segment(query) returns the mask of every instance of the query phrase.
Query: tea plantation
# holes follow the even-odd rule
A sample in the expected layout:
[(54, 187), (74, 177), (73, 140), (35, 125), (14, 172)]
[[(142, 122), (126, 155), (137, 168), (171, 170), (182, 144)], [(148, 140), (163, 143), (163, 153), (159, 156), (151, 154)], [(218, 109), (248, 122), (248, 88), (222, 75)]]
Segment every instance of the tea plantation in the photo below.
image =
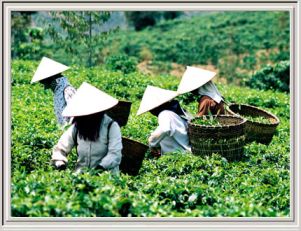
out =
[[(288, 94), (269, 90), (258, 90), (230, 85), (216, 84), (228, 101), (251, 104), (267, 110), (277, 115), (281, 120), (270, 146), (254, 143), (246, 145), (242, 160), (231, 162), (216, 153), (210, 157), (200, 157), (187, 153), (170, 153), (158, 159), (154, 159), (147, 155), (138, 176), (131, 176), (121, 173), (119, 177), (106, 173), (99, 174), (91, 170), (78, 176), (73, 173), (76, 159), (75, 150), (68, 156), (70, 163), (66, 171), (55, 170), (50, 164), (51, 152), (63, 131), (59, 129), (54, 115), (52, 93), (44, 90), (41, 84), (29, 84), (39, 62), (21, 61), (14, 61), (12, 65), (11, 140), (12, 173), (11, 202), (12, 216), (27, 216), (38, 217), (49, 216), (62, 217), (128, 216), (135, 217), (220, 216), (241, 217), (258, 216), (271, 217), (290, 216), (290, 99)], [(137, 118), (136, 114), (144, 91), (148, 84), (175, 91), (180, 79), (166, 75), (146, 75), (136, 72), (126, 74), (110, 71), (100, 66), (88, 69), (74, 66), (64, 74), (77, 89), (83, 81), (90, 83), (117, 98), (133, 101), (131, 113), (127, 126), (122, 129), (122, 135), (146, 143), (150, 132), (157, 126), (157, 120), (149, 112)], [(191, 112), (195, 114), (197, 104), (186, 95), (178, 98), (183, 106)]]
[(168, 71), (171, 67), (171, 62), (184, 65), (200, 64), (203, 65), (211, 64), (215, 66), (219, 69), (219, 74), (225, 78), (230, 82), (239, 82), (240, 79), (246, 78), (247, 73), (252, 74), (254, 70), (262, 68), (265, 65), (289, 59), (289, 36), (290, 32), (289, 23), (289, 16), (288, 12), (268, 11), (270, 12), (251, 11), (249, 12), (217, 12), (193, 17), (189, 20), (184, 20), (181, 18), (169, 21), (163, 21), (157, 25), (138, 32), (134, 31), (121, 32), (110, 35), (106, 41), (105, 46), (100, 55), (102, 57), (108, 57), (123, 54), (130, 56), (136, 57), (138, 61), (151, 60), (152, 65), (162, 70)]

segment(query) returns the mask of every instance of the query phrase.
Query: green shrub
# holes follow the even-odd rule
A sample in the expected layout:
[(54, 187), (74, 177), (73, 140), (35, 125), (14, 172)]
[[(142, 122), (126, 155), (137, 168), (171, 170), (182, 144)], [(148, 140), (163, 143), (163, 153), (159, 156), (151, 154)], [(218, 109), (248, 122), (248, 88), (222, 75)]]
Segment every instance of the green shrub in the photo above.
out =
[(268, 65), (255, 73), (247, 83), (247, 86), (254, 88), (261, 89), (265, 90), (270, 89), (276, 90), (284, 92), (289, 92), (290, 88), (289, 89), (290, 73), (290, 65), (289, 61), (283, 61), (273, 66)]
[(124, 54), (120, 54), (120, 55), (109, 56), (106, 60), (105, 63), (110, 70), (115, 71), (120, 71), (126, 74), (136, 71), (137, 62), (137, 58), (128, 56)]

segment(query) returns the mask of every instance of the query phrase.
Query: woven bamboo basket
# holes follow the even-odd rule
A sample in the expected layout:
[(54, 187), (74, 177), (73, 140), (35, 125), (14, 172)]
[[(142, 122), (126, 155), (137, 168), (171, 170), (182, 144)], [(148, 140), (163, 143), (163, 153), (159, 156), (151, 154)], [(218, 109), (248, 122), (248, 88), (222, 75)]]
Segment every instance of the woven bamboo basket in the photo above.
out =
[[(192, 153), (199, 156), (210, 155), (214, 153), (218, 153), (229, 160), (238, 160), (242, 157), (244, 150), (245, 137), (244, 132), (244, 128), (246, 120), (240, 117), (231, 115), (218, 115), (212, 117), (220, 123), (220, 126), (201, 125), (194, 123), (198, 118), (191, 120), (188, 124), (188, 129), (190, 141), (191, 143)], [(203, 118), (208, 119), (210, 116), (203, 116)]]
[(109, 115), (112, 119), (118, 123), (120, 127), (125, 126), (127, 123), (130, 112), (131, 106), (132, 103), (128, 101), (119, 101), (117, 105), (107, 111), (107, 115)]
[(146, 151), (148, 150), (148, 146), (145, 145), (137, 141), (128, 138), (122, 137), (122, 142), (123, 146), (122, 153), (122, 158), (120, 166), (121, 171), (130, 175), (137, 175), (142, 165), (143, 160), (145, 156)]
[(271, 123), (267, 124), (251, 121), (247, 119), (246, 120), (245, 132), (246, 134), (246, 142), (250, 142), (255, 141), (264, 144), (268, 145), (271, 142), (277, 127), (280, 122), (278, 118), (273, 114), (269, 112), (254, 106), (243, 104), (230, 104), (228, 112), (232, 114), (235, 114), (242, 117), (246, 116), (250, 116), (254, 117), (259, 116), (263, 117), (269, 120), (270, 122)]

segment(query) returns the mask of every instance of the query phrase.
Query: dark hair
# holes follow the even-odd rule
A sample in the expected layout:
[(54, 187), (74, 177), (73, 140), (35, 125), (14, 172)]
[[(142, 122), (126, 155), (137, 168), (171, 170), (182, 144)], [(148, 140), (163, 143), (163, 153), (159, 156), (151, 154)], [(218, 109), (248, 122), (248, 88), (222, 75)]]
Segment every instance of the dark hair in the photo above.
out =
[(40, 81), (43, 85), (44, 84), (50, 85), (52, 81), (53, 81), (58, 78), (62, 77), (62, 75), (63, 74), (59, 73), (55, 75), (54, 75)]
[(100, 124), (103, 118), (104, 112), (98, 112), (100, 113), (90, 114), (92, 115), (81, 116), (75, 117), (73, 122), (78, 130), (79, 138), (81, 138), (85, 140), (94, 141), (95, 141), (99, 138)]
[(150, 111), (153, 115), (157, 116), (164, 110), (168, 110), (172, 111), (180, 116), (184, 116), (184, 112), (179, 103), (177, 100), (172, 100), (163, 104), (158, 107), (155, 108)]
[(42, 83), (44, 85), (44, 89), (49, 89), (49, 88), (53, 90), (54, 91), (57, 85), (56, 80), (57, 79), (62, 77), (62, 74), (60, 73), (58, 74), (57, 74), (42, 80), (39, 82)]

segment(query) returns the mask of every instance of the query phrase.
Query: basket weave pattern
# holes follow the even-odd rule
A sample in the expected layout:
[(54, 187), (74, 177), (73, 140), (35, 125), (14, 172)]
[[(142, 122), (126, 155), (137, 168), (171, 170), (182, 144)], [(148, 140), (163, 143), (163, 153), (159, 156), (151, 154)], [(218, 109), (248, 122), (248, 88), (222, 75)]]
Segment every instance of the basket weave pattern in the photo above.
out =
[(250, 105), (240, 104), (242, 105), (236, 104), (231, 104), (229, 107), (231, 115), (232, 114), (237, 114), (242, 117), (245, 116), (250, 116), (254, 117), (259, 116), (263, 117), (269, 120), (271, 124), (265, 124), (257, 122), (255, 122), (247, 120), (246, 123), (245, 129), (246, 137), (246, 142), (249, 142), (256, 141), (263, 144), (269, 144), (272, 140), (274, 134), (276, 130), (276, 128), (280, 122), (278, 118), (274, 115), (271, 113), (259, 108)]
[(117, 105), (107, 111), (107, 115), (109, 115), (112, 119), (118, 123), (120, 127), (125, 126), (127, 123), (130, 112), (131, 106), (132, 103), (127, 101), (119, 101)]
[(122, 158), (120, 166), (121, 171), (130, 175), (137, 175), (142, 165), (143, 160), (145, 156), (146, 151), (148, 150), (148, 146), (145, 145), (137, 141), (129, 139), (129, 138), (122, 137), (122, 142), (123, 146), (122, 153)]
[(244, 148), (245, 139), (244, 132), (244, 128), (246, 120), (240, 117), (228, 115), (219, 115), (214, 117), (222, 126), (212, 126), (195, 124), (193, 119), (188, 125), (189, 136), (192, 148), (192, 153), (199, 156), (210, 155), (214, 153), (218, 153), (229, 160), (236, 160), (240, 159), (243, 154)]
[(193, 154), (202, 156), (205, 155), (210, 155), (213, 153), (218, 153), (222, 155), (224, 157), (229, 160), (237, 160), (241, 159), (241, 157), (244, 151), (245, 136), (243, 135), (238, 137), (224, 140), (212, 140), (204, 142), (204, 140), (202, 139), (198, 140), (200, 141), (195, 140), (191, 142), (192, 146), (192, 152)]

